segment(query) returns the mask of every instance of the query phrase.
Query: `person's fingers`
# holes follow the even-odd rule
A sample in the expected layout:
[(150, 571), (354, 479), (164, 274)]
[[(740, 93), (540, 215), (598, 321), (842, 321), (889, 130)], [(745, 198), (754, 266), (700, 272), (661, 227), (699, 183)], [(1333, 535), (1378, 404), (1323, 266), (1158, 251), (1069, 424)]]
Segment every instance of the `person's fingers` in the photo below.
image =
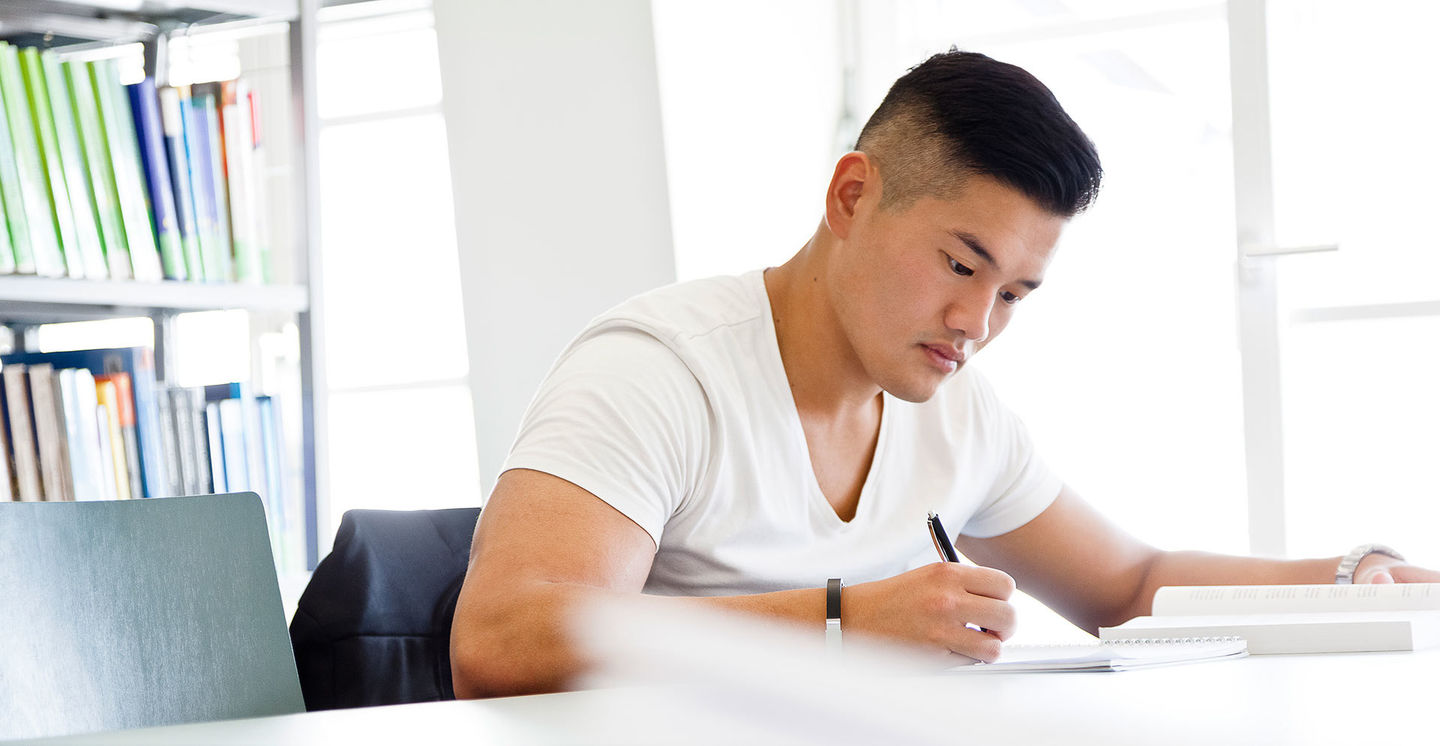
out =
[(937, 563), (970, 593), (1003, 601), (1008, 600), (1015, 590), (1016, 586), (1012, 577), (1005, 572), (991, 568), (951, 563)]
[(1018, 620), (1015, 608), (1007, 602), (972, 596), (957, 615), (962, 623), (977, 625), (1002, 641), (1010, 639), (1016, 631)]
[(961, 628), (948, 646), (951, 652), (976, 660), (989, 663), (993, 662), (999, 658), (1003, 647), (1000, 639), (995, 635), (966, 628)]

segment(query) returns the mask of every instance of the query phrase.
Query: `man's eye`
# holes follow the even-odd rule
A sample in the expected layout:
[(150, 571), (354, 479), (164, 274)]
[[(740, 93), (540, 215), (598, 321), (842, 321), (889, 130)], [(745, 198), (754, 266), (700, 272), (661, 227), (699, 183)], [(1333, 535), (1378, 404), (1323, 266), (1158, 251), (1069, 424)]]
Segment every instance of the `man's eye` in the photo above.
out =
[(969, 276), (973, 274), (973, 270), (961, 264), (953, 258), (947, 257), (947, 258), (951, 271), (960, 276)]
[(1013, 293), (1006, 291), (1002, 291), (1000, 294), (1001, 299), (1008, 304), (1014, 304), (1020, 301), (1021, 297)]

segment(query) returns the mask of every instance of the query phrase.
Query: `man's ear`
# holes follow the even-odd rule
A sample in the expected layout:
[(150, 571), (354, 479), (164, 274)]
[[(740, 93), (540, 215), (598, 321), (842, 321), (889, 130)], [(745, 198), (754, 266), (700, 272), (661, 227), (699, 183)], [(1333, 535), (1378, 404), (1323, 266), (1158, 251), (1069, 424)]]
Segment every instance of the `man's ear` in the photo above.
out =
[(878, 201), (880, 187), (878, 173), (869, 157), (862, 152), (856, 151), (843, 155), (837, 163), (826, 196), (826, 222), (832, 234), (842, 240), (849, 237), (862, 196), (871, 201)]

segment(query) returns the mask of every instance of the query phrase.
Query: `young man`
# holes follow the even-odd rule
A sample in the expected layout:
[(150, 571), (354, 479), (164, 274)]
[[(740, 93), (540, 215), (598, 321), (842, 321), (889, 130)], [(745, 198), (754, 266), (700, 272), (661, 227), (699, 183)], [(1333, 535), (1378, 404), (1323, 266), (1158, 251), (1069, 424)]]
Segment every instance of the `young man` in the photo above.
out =
[[(1159, 585), (1334, 582), (1342, 558), (1284, 561), (1157, 550), (1119, 531), (1066, 487), (1035, 453), (1021, 423), (999, 401), (968, 360), (1006, 328), (1017, 305), (1040, 286), (1064, 224), (1094, 199), (1102, 173), (1094, 147), (1042, 84), (1024, 71), (978, 54), (954, 52), (935, 56), (897, 81), (849, 153), (838, 160), (825, 197), (825, 218), (805, 246), (780, 268), (665, 287), (630, 300), (598, 318), (565, 350), (536, 396), (479, 525), (452, 630), (454, 689), (461, 698), (558, 690), (585, 666), (564, 633), (568, 608), (587, 595), (627, 593), (699, 597), (702, 603), (826, 627), (827, 578), (843, 579), (839, 617), (845, 631), (907, 641), (936, 651), (992, 660), (1016, 627), (1009, 596), (1017, 584), (1089, 631), (1147, 613)], [(1440, 581), (1440, 575), (1380, 552), (1362, 552), (1354, 582)], [(939, 562), (923, 521), (932, 509), (951, 527), (958, 548), (981, 567)]]

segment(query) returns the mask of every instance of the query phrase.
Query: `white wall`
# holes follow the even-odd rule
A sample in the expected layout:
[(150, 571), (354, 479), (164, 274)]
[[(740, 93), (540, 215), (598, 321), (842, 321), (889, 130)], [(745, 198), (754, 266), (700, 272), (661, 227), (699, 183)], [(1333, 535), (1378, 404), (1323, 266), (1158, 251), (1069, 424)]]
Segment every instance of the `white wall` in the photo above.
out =
[(649, 0), (525, 0), (434, 0), (455, 202), (456, 224), (481, 477), (488, 494), (533, 392), (564, 344), (593, 316), (629, 296), (675, 278), (651, 12)]

